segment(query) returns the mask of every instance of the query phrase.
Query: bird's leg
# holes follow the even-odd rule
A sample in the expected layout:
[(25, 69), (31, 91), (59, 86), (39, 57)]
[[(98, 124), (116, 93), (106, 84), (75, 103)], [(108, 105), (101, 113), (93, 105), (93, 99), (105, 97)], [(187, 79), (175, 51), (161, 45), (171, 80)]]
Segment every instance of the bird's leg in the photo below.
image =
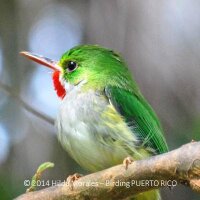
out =
[(132, 157), (129, 156), (127, 157), (123, 160), (123, 164), (126, 170), (128, 169), (128, 165), (129, 165), (134, 161)]
[(73, 189), (73, 183), (81, 177), (84, 175), (77, 173), (76, 173), (72, 175), (69, 175), (66, 180), (66, 181), (69, 186), (72, 191)]

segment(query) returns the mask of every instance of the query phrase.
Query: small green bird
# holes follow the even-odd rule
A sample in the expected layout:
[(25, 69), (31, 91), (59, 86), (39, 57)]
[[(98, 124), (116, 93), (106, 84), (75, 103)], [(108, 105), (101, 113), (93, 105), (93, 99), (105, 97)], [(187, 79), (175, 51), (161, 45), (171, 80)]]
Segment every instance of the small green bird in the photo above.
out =
[[(71, 156), (74, 160), (87, 170), (94, 172), (100, 170), (122, 163), (127, 156), (131, 156), (135, 160), (143, 159), (149, 156), (166, 152), (168, 149), (159, 120), (151, 107), (142, 95), (125, 62), (118, 54), (109, 49), (96, 45), (83, 45), (75, 47), (64, 53), (58, 62), (52, 60), (38, 55), (27, 52), (22, 52), (22, 54), (29, 58), (54, 70), (53, 77), (54, 86), (58, 96), (62, 99), (57, 118), (58, 138), (64, 148)], [(155, 200), (160, 199), (159, 190), (153, 190), (135, 196), (134, 199), (139, 200)]]

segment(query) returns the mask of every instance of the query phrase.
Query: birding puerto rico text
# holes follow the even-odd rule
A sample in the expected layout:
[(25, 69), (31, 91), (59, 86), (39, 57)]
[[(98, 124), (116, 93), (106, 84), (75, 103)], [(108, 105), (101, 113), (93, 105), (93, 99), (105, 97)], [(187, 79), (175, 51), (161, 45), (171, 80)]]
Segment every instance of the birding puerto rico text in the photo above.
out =
[[(74, 186), (84, 187), (82, 186), (91, 187), (96, 187), (104, 185), (105, 186), (110, 186), (112, 185), (118, 187), (124, 187), (129, 188), (133, 186), (144, 187), (164, 187), (168, 186), (169, 187), (173, 187), (177, 186), (178, 182), (175, 180), (165, 180), (157, 181), (159, 180), (154, 180), (148, 179), (150, 180), (140, 180), (122, 181), (118, 180), (116, 181), (106, 180), (105, 182), (89, 181), (85, 182), (77, 181), (79, 182), (74, 182)], [(69, 185), (69, 182), (65, 181), (57, 180), (38, 180), (33, 183), (33, 186), (40, 187), (58, 186)], [(29, 187), (31, 184), (31, 181), (27, 179), (28, 180), (24, 180), (24, 185), (25, 187)]]

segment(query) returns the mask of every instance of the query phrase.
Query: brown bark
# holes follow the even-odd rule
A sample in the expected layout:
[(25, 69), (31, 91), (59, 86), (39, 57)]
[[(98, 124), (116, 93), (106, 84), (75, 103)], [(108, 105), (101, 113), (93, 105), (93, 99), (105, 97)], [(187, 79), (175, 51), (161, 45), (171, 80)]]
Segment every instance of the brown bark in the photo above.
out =
[[(70, 200), (79, 199), (103, 199), (120, 199), (128, 197), (138, 193), (161, 187), (179, 184), (183, 184), (191, 187), (191, 189), (197, 192), (200, 192), (200, 142), (191, 142), (177, 149), (161, 155), (154, 156), (144, 160), (136, 161), (129, 165), (126, 171), (123, 165), (118, 165), (108, 169), (87, 175), (74, 182), (73, 189), (72, 191), (67, 184), (54, 186), (37, 191), (24, 194), (16, 198), (18, 200), (36, 200), (34, 199), (51, 200), (66, 199)], [(124, 186), (118, 186), (117, 183), (120, 183)], [(130, 185), (130, 187), (125, 187)]]

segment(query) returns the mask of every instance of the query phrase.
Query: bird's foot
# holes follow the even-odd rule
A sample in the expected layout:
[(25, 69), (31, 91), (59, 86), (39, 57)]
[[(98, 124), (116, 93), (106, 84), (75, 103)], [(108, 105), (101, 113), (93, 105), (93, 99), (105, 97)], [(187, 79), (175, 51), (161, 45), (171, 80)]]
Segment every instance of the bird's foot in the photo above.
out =
[(129, 165), (132, 163), (134, 162), (132, 161), (134, 161), (132, 157), (129, 156), (127, 157), (123, 160), (123, 164), (126, 170), (127, 170)]
[(76, 173), (72, 175), (70, 175), (68, 176), (66, 180), (66, 181), (69, 186), (72, 191), (74, 187), (73, 183), (81, 177), (84, 175), (77, 173)]

